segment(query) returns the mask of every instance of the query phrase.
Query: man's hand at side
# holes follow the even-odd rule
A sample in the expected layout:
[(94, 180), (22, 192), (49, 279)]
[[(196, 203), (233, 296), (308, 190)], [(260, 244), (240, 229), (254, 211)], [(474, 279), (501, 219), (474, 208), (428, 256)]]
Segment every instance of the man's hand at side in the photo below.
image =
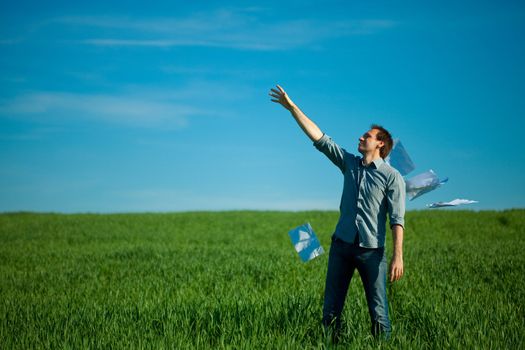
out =
[(389, 274), (390, 276), (390, 282), (398, 281), (403, 275), (404, 272), (403, 267), (403, 260), (404, 259), (400, 258), (393, 257), (390, 264)]
[(390, 265), (389, 270), (390, 282), (398, 281), (402, 277), (404, 272), (403, 255), (403, 249), (402, 251), (403, 243), (403, 236), (404, 230), (403, 226), (399, 225), (392, 225), (393, 241), (393, 256)]

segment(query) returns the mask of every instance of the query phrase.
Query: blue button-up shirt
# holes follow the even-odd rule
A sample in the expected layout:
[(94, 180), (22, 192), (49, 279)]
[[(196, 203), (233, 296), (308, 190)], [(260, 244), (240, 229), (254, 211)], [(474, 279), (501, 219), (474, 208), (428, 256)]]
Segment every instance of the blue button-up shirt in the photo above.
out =
[(357, 234), (360, 247), (375, 248), (384, 247), (386, 236), (386, 214), (388, 213), (390, 221), (390, 226), (397, 224), (404, 227), (405, 199), (405, 183), (400, 173), (381, 158), (376, 159), (368, 166), (363, 166), (362, 157), (349, 153), (344, 149), (340, 147), (325, 133), (320, 140), (314, 142), (314, 146), (328, 157), (342, 172), (344, 176), (344, 184), (340, 207), (340, 216), (334, 235), (347, 243), (353, 243)]

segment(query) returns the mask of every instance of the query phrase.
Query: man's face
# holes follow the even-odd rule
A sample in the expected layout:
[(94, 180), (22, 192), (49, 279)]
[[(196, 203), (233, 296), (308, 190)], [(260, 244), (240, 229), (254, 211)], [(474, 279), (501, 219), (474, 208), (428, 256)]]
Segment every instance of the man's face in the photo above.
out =
[(376, 137), (379, 131), (379, 130), (375, 129), (371, 129), (365, 133), (359, 138), (358, 151), (364, 155), (369, 153), (373, 153), (377, 148), (378, 150), (384, 145), (384, 141), (379, 141)]

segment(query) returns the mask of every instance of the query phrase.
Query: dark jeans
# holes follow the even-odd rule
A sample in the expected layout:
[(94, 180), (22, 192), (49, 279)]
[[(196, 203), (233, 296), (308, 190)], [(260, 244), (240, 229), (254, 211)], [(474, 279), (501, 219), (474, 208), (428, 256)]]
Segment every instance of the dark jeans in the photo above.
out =
[(388, 314), (388, 304), (386, 292), (386, 280), (387, 266), (384, 247), (375, 249), (363, 248), (355, 244), (347, 243), (333, 236), (330, 249), (323, 310), (323, 324), (338, 333), (341, 327), (341, 316), (350, 281), (356, 268), (358, 269), (364, 288), (372, 325), (371, 329), (374, 336), (381, 334), (388, 339), (392, 330)]

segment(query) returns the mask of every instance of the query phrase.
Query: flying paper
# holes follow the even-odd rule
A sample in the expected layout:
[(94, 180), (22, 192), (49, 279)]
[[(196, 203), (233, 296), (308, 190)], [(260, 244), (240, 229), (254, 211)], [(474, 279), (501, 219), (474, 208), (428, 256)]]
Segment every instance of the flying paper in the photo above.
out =
[(293, 245), (299, 256), (303, 262), (307, 262), (324, 253), (324, 250), (316, 236), (310, 224), (308, 223), (297, 227), (288, 232)]
[(429, 192), (439, 187), (443, 184), (448, 181), (448, 177), (440, 181), (438, 177), (432, 170), (427, 171), (427, 172), (417, 175), (410, 179), (405, 181), (406, 185), (406, 193), (410, 200), (412, 200), (420, 196), (425, 193)]
[(463, 199), (455, 199), (449, 202), (438, 202), (427, 205), (427, 207), (431, 208), (435, 208), (452, 206), (456, 206), (464, 204), (478, 203), (478, 201)]
[(404, 176), (414, 170), (415, 166), (405, 149), (400, 140), (396, 139), (394, 142), (393, 148), (390, 153), (389, 157), (387, 157), (386, 162), (396, 169)]

